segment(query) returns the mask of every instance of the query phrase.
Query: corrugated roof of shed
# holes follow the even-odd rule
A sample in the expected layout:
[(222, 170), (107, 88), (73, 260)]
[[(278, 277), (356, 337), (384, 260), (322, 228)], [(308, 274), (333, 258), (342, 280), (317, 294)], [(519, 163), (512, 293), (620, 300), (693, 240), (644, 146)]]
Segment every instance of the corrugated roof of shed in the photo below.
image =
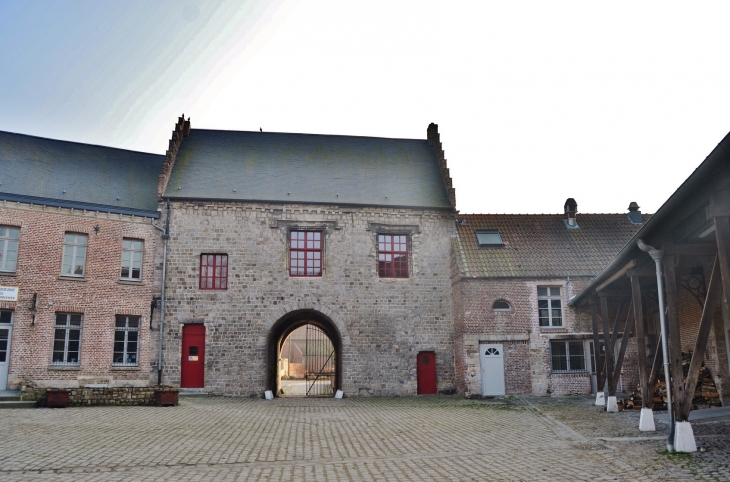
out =
[(398, 139), (329, 135), (278, 133), (192, 129), (182, 142), (164, 196), (171, 198), (249, 201), (369, 205), (434, 208), (451, 208), (438, 161), (433, 150), (426, 140)]
[(44, 138), (0, 131), (0, 198), (73, 207), (143, 215), (157, 213), (157, 184), (164, 156), (120, 149)]
[[(641, 226), (630, 223), (626, 214), (579, 214), (577, 218), (579, 229), (567, 229), (563, 215), (553, 214), (528, 215), (520, 214), (481, 214), (459, 215), (466, 222), (457, 225), (458, 236), (454, 243), (461, 276), (492, 277), (559, 277), (571, 275), (596, 275), (623, 247)], [(506, 247), (481, 247), (477, 245), (476, 230), (498, 230)], [(650, 215), (643, 215), (644, 223), (649, 219)]]

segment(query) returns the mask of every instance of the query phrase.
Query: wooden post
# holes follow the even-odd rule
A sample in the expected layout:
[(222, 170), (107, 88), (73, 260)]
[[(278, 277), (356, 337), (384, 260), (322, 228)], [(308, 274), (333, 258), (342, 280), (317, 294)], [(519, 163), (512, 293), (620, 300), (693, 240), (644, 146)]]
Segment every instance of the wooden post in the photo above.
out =
[(594, 355), (594, 365), (596, 372), (596, 389), (597, 393), (603, 391), (603, 381), (602, 379), (603, 369), (600, 365), (600, 341), (598, 324), (597, 305), (597, 300), (593, 297), (590, 301), (592, 324), (593, 329)]
[(649, 395), (649, 377), (647, 364), (645, 330), (645, 326), (641, 293), (640, 281), (638, 277), (631, 276), (632, 298), (637, 344), (639, 378), (640, 382), (642, 402), (642, 408), (652, 408), (648, 401)]
[(654, 355), (652, 366), (649, 378), (647, 383), (649, 387), (649, 395), (652, 400), (652, 405), (655, 392), (655, 389), (661, 366), (663, 361), (662, 352), (662, 343), (657, 343), (656, 349)]
[(619, 301), (613, 326), (613, 329), (611, 335), (611, 346), (615, 347), (618, 337), (619, 330), (620, 326), (621, 314), (623, 306), (623, 300), (619, 299)]
[(672, 403), (675, 416), (677, 421), (686, 421), (681, 418), (681, 405), (684, 398), (684, 390), (681, 347), (680, 326), (678, 312), (678, 299), (677, 284), (675, 264), (675, 256), (667, 254), (664, 258), (664, 273), (666, 294), (668, 347), (672, 382)]
[(614, 370), (613, 377), (614, 384), (613, 391), (614, 395), (616, 393), (617, 387), (625, 353), (633, 326), (633, 318), (634, 314), (629, 305), (629, 309), (626, 322), (616, 363)]
[(601, 311), (603, 323), (605, 350), (605, 366), (606, 378), (609, 390), (608, 396), (615, 396), (615, 387), (613, 394), (611, 391), (614, 386), (613, 379), (613, 346), (611, 343), (611, 337), (609, 329), (607, 297), (604, 296), (600, 297)]
[(680, 421), (684, 421), (688, 419), (699, 373), (706, 350), (707, 343), (712, 326), (715, 309), (721, 296), (721, 280), (718, 257), (716, 256), (708, 288), (699, 328), (685, 386), (685, 392), (682, 407), (682, 417)]

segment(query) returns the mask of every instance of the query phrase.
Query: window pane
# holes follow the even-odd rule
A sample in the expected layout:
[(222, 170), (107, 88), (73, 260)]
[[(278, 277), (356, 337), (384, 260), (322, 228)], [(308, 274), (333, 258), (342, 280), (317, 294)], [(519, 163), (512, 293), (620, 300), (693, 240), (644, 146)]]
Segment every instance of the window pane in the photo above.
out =
[(583, 341), (570, 341), (569, 344), (569, 353), (570, 361), (569, 365), (571, 370), (585, 370), (585, 361), (583, 345)]
[(77, 315), (70, 315), (70, 324), (73, 325), (80, 325), (81, 323), (81, 315), (75, 314)]
[(476, 234), (478, 243), (480, 246), (493, 245), (498, 245), (502, 246), (503, 242), (501, 237), (498, 231), (487, 231), (485, 232), (477, 232)]
[(128, 326), (131, 328), (137, 328), (139, 325), (139, 317), (129, 317), (128, 320)]
[(75, 241), (75, 235), (66, 233), (68, 234), (65, 234), (65, 243), (70, 244), (74, 243)]
[(564, 371), (568, 369), (566, 351), (566, 347), (565, 342), (561, 341), (557, 341), (555, 342), (551, 342), (551, 349), (552, 369), (558, 371)]
[(538, 296), (547, 296), (548, 294), (547, 288), (543, 287), (538, 287), (537, 292), (538, 290)]
[(551, 287), (550, 290), (551, 296), (560, 296), (560, 287)]
[(132, 245), (132, 241), (130, 240), (124, 239), (123, 242), (123, 250), (127, 250), (131, 249)]
[(67, 316), (66, 314), (56, 314), (56, 324), (59, 325), (64, 325), (66, 324)]

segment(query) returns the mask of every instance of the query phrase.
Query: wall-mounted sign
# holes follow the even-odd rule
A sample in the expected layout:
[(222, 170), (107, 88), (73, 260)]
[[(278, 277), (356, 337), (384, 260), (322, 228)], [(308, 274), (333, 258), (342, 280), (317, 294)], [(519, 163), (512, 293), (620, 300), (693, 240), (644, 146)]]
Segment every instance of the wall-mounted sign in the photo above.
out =
[(16, 302), (18, 301), (19, 287), (14, 287), (0, 286), (0, 301), (5, 301)]
[(189, 356), (188, 359), (188, 361), (198, 361), (198, 356)]

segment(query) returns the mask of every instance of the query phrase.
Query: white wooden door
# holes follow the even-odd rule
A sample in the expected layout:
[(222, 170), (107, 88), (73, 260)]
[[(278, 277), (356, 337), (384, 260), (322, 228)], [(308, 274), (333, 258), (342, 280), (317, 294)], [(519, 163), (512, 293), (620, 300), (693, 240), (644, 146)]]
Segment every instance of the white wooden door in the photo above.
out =
[(0, 318), (0, 390), (6, 390), (7, 388), (9, 361), (10, 363), (10, 345), (12, 337), (12, 312), (3, 312)]
[(503, 344), (480, 344), (480, 363), (481, 369), (482, 391), (482, 396), (500, 396), (505, 395), (504, 359)]

